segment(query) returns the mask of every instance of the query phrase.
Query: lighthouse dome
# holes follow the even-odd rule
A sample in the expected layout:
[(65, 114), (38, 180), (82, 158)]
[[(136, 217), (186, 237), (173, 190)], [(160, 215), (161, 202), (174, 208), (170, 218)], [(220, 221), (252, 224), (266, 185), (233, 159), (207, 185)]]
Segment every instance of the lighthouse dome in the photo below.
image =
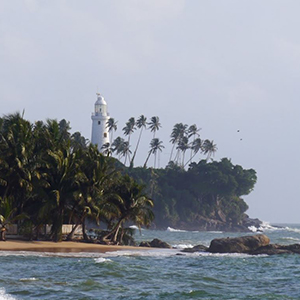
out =
[(106, 100), (105, 102), (104, 97), (99, 94), (97, 94), (97, 100), (95, 104), (96, 105), (107, 105)]

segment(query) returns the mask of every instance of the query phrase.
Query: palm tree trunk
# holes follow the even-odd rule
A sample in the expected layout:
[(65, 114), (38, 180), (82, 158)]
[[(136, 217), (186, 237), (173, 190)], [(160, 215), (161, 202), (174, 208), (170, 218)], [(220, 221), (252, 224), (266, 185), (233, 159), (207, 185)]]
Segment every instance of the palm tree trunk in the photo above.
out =
[(147, 164), (148, 161), (151, 154), (151, 151), (149, 151), (149, 153), (144, 164), (144, 168), (146, 168)]
[(138, 141), (134, 152), (133, 156), (131, 160), (131, 164), (133, 168), (134, 162), (134, 160), (138, 149), (141, 138), (142, 133), (143, 131), (143, 127), (142, 127), (140, 132)]

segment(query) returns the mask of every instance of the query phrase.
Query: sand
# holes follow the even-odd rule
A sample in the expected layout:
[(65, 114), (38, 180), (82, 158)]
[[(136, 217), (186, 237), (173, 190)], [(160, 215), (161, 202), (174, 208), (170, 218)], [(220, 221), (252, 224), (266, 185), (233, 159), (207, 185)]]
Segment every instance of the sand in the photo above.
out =
[(66, 241), (55, 243), (56, 242), (40, 241), (33, 241), (11, 240), (5, 241), (0, 241), (0, 251), (25, 251), (48, 252), (76, 253), (81, 252), (95, 252), (102, 253), (114, 251), (129, 250), (148, 250), (151, 248), (138, 247), (128, 246), (106, 245), (94, 244), (78, 242)]

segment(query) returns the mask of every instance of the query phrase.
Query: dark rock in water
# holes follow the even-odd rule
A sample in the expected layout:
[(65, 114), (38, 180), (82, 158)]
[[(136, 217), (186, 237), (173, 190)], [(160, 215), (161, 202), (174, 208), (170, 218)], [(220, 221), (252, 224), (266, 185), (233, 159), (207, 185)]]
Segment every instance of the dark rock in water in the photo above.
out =
[(172, 248), (169, 244), (158, 239), (154, 239), (150, 242), (141, 242), (139, 246), (141, 247), (145, 247), (162, 248), (167, 248), (171, 249)]
[(269, 244), (269, 245), (261, 247), (250, 253), (250, 254), (255, 255), (266, 254), (266, 255), (285, 254), (300, 254), (300, 244), (284, 245), (273, 244)]
[(203, 245), (197, 245), (191, 248), (184, 248), (181, 252), (191, 253), (198, 252), (206, 252), (208, 248), (209, 247), (207, 247)]
[(253, 236), (246, 236), (235, 238), (224, 238), (216, 239), (212, 240), (210, 246), (207, 251), (213, 253), (249, 253), (253, 252), (259, 248), (265, 246), (269, 245), (270, 241), (270, 239), (265, 235), (255, 235)]
[(144, 241), (142, 241), (139, 245), (139, 247), (151, 247), (150, 244), (150, 242)]

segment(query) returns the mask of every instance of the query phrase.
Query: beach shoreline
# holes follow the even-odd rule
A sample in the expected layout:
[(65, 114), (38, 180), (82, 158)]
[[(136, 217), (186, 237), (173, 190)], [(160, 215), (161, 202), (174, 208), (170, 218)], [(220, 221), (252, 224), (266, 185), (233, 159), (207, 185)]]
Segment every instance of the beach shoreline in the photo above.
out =
[(0, 251), (25, 251), (36, 252), (71, 253), (89, 252), (98, 253), (103, 253), (116, 251), (129, 250), (148, 250), (151, 249), (146, 247), (128, 246), (110, 245), (94, 244), (81, 242), (67, 241), (58, 242), (44, 241), (35, 241), (13, 240), (10, 239), (5, 241), (0, 241)]

